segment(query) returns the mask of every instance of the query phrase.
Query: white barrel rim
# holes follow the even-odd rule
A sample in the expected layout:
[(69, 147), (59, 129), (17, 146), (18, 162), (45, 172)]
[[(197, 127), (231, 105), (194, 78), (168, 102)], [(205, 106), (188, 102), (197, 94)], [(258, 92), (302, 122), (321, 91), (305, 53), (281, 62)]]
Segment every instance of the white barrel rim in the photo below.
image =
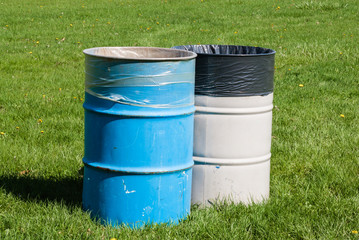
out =
[(196, 112), (215, 113), (222, 114), (256, 114), (261, 113), (268, 112), (272, 111), (273, 107), (272, 103), (271, 105), (261, 107), (247, 108), (227, 108), (211, 107), (195, 106), (196, 110)]
[(200, 157), (194, 156), (193, 159), (195, 163), (196, 164), (200, 164), (219, 165), (245, 165), (256, 164), (268, 161), (270, 161), (271, 155), (271, 153), (258, 157), (248, 158), (235, 159), (217, 158), (212, 158)]

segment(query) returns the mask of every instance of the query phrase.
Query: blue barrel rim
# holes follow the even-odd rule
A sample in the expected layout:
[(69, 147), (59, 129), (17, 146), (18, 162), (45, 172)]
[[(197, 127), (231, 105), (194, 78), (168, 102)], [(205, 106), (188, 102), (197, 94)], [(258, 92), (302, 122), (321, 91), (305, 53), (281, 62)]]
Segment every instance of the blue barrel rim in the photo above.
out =
[(173, 108), (156, 108), (160, 110), (161, 111), (155, 111), (156, 109), (152, 111), (142, 112), (140, 110), (136, 109), (132, 111), (128, 110), (122, 110), (112, 111), (111, 109), (107, 109), (103, 110), (102, 109), (98, 109), (90, 104), (83, 103), (83, 108), (87, 111), (95, 112), (96, 113), (107, 115), (120, 116), (132, 117), (141, 118), (156, 118), (175, 117), (185, 115), (190, 115), (194, 114), (196, 110), (194, 106), (181, 107)]
[[(134, 47), (118, 47), (110, 46), (108, 47), (100, 47), (90, 48), (83, 50), (84, 54), (89, 56), (107, 59), (125, 60), (136, 61), (180, 61), (193, 59), (197, 57), (197, 55), (195, 52), (179, 49), (164, 48), (154, 47), (142, 47), (138, 46)], [(141, 57), (124, 57), (112, 55), (107, 56), (102, 54), (98, 54), (94, 51), (102, 49), (115, 50), (125, 50), (130, 51), (132, 50), (137, 52), (140, 50), (145, 51), (145, 50), (153, 52), (151, 56), (155, 56), (155, 51), (160, 52), (160, 55), (165, 55), (165, 52), (169, 57), (146, 57), (147, 56)]]
[(129, 167), (126, 171), (126, 168), (118, 168), (111, 166), (107, 164), (102, 164), (98, 162), (87, 162), (83, 158), (83, 164), (87, 167), (99, 170), (100, 171), (111, 172), (115, 172), (120, 174), (129, 175), (153, 175), (166, 174), (178, 172), (187, 170), (193, 168), (194, 164), (193, 162), (190, 166), (183, 166), (179, 168), (175, 168), (159, 171), (153, 171), (155, 170), (149, 171), (135, 171), (136, 167), (131, 169)]

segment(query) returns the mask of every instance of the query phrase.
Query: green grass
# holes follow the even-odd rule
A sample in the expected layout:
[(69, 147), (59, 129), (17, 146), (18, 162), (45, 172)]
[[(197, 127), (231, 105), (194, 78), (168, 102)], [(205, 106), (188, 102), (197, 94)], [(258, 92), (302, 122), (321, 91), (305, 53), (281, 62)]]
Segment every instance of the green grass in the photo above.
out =
[[(222, 0), (162, 1), (78, 0), (42, 1), (0, 0), (0, 132), (4, 133), (0, 138), (0, 239), (104, 239), (115, 238), (163, 239), (358, 239), (359, 235), (351, 232), (359, 229), (359, 58), (359, 2), (355, 0), (342, 1), (338, 0), (246, 1)], [(249, 206), (222, 204), (205, 210), (193, 207), (191, 215), (177, 226), (160, 225), (137, 230), (105, 227), (91, 220), (88, 214), (81, 210), (83, 135), (84, 62), (83, 49), (100, 46), (151, 46), (166, 47), (197, 43), (204, 44), (230, 44), (268, 47), (276, 50), (275, 97), (274, 101), (270, 199), (266, 204)]]

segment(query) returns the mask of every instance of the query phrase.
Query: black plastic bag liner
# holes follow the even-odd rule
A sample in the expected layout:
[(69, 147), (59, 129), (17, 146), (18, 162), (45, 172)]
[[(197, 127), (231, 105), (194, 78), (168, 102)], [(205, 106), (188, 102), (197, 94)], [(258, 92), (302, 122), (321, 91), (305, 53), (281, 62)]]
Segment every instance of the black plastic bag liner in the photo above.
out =
[(191, 51), (197, 53), (196, 66), (195, 89), (195, 94), (217, 97), (231, 97), (242, 96), (267, 95), (273, 92), (274, 68), (275, 51), (271, 49), (247, 46), (223, 45), (188, 45), (184, 46), (176, 46), (171, 48)]

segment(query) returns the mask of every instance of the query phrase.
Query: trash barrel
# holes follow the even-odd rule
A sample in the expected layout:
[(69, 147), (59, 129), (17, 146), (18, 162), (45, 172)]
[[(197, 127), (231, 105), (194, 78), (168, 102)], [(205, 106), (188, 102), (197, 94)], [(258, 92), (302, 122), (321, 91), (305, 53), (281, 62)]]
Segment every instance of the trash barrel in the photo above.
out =
[(91, 213), (92, 218), (100, 219), (102, 223), (115, 226), (124, 224), (134, 228), (153, 223), (176, 223), (190, 213), (190, 203), (192, 175), (194, 94), (195, 53), (180, 50), (142, 47), (98, 47), (84, 50), (85, 58), (85, 102), (83, 106), (85, 111), (85, 147), (84, 151), (83, 208)]
[(172, 48), (197, 52), (195, 87), (195, 105), (196, 109), (194, 131), (194, 158), (192, 196), (192, 203), (197, 203), (203, 205), (209, 205), (218, 200), (222, 201), (227, 200), (236, 203), (241, 202), (245, 204), (261, 202), (269, 197), (272, 113), (274, 66), (275, 51), (270, 49), (258, 47), (226, 45), (187, 45)]

